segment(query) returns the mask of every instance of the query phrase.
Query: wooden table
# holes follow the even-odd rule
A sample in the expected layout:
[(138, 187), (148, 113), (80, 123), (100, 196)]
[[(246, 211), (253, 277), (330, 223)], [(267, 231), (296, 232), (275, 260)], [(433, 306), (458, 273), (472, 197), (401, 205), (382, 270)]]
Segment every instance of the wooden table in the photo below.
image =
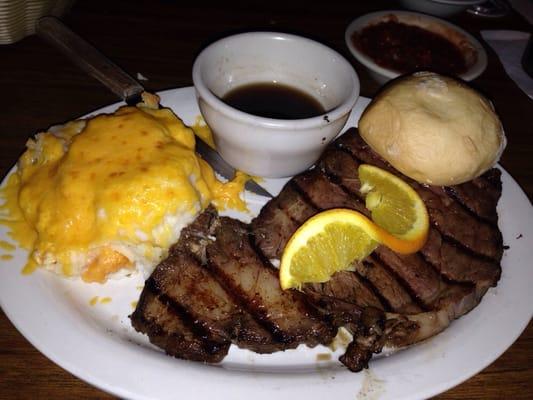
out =
[[(387, 1), (353, 2), (348, 6), (330, 0), (312, 8), (305, 2), (262, 2), (258, 5), (247, 2), (222, 2), (216, 7), (184, 5), (169, 1), (117, 1), (87, 0), (78, 2), (65, 18), (66, 23), (134, 76), (139, 72), (150, 79), (144, 83), (151, 91), (192, 85), (191, 70), (193, 60), (201, 48), (216, 38), (240, 31), (263, 29), (294, 32), (318, 39), (336, 49), (352, 60), (344, 43), (344, 30), (352, 19), (364, 13), (377, 10), (396, 8), (396, 4)], [(37, 37), (29, 37), (15, 44), (0, 47), (0, 86), (2, 93), (0, 100), (0, 176), (5, 175), (22, 152), (27, 138), (53, 124), (71, 119), (116, 101), (115, 97), (99, 84), (72, 65), (59, 53)], [(71, 375), (44, 357), (25, 340), (0, 311), (0, 398), (52, 398), (113, 398)], [(507, 76), (495, 54), (487, 47), (489, 62), (487, 70), (472, 83), (492, 99), (506, 129), (509, 143), (501, 163), (515, 178), (532, 200), (533, 192), (533, 103)], [(533, 327), (532, 323), (511, 348), (482, 372), (437, 398), (442, 399), (529, 399), (533, 390)], [(530, 31), (531, 27), (517, 13), (498, 19), (480, 19), (465, 13), (452, 20), (479, 38), (480, 29), (513, 29)], [(362, 95), (372, 97), (379, 86), (354, 62), (362, 84)]]

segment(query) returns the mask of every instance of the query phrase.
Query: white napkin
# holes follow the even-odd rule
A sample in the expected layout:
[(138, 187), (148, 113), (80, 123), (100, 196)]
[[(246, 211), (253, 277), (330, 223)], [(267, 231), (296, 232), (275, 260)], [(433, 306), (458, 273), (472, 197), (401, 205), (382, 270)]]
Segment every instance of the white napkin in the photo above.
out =
[(498, 55), (507, 73), (515, 82), (529, 97), (533, 99), (533, 79), (527, 75), (522, 66), (521, 61), (523, 54), (529, 38), (530, 34), (525, 32), (502, 30), (489, 30), (480, 32), (484, 39), (494, 50)]

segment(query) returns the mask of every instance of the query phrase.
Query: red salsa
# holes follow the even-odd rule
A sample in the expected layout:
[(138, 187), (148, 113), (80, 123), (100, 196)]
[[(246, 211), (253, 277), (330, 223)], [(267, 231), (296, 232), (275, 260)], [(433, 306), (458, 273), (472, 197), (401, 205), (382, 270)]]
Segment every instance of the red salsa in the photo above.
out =
[(452, 75), (461, 74), (467, 70), (467, 65), (464, 55), (458, 47), (449, 40), (440, 35), (419, 27), (390, 20), (366, 27), (352, 36), (352, 41), (357, 48), (371, 58), (380, 66), (402, 73), (408, 73), (420, 70), (429, 70)]

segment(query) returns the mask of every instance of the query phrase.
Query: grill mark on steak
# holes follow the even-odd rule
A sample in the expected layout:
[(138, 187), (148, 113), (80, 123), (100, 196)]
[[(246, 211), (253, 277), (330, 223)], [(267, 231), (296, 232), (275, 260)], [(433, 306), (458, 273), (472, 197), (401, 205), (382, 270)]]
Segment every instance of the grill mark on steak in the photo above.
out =
[(174, 251), (158, 266), (146, 283), (147, 286), (163, 296), (171, 304), (189, 315), (195, 326), (202, 331), (207, 339), (222, 341), (230, 341), (234, 334), (234, 330), (238, 328), (240, 311), (229, 298), (227, 294), (210, 275), (209, 271), (200, 266), (194, 257), (181, 251)]
[(320, 295), (341, 300), (344, 302), (354, 304), (361, 308), (372, 307), (382, 310), (386, 310), (381, 301), (360, 277), (356, 272), (350, 271), (341, 271), (334, 274), (327, 282), (321, 283), (314, 283), (306, 284), (305, 291), (308, 295), (313, 292)]
[(425, 260), (432, 265), (445, 277), (449, 280), (462, 283), (469, 283), (478, 284), (481, 282), (489, 284), (491, 286), (495, 286), (501, 275), (501, 267), (493, 261), (466, 253), (450, 242), (445, 240), (434, 230), (430, 230), (428, 240), (420, 253)]
[(382, 306), (380, 309), (384, 311), (389, 311), (389, 312), (394, 310), (386, 297), (384, 297), (382, 293), (378, 289), (378, 287), (374, 285), (374, 282), (367, 278), (367, 275), (361, 273), (362, 268), (366, 268), (362, 265), (365, 262), (369, 263), (365, 260), (361, 262), (356, 262), (353, 266), (355, 270), (354, 272), (358, 278), (379, 301)]
[(302, 294), (295, 291), (282, 291), (279, 282), (277, 269), (266, 263), (256, 254), (251, 246), (247, 227), (241, 222), (227, 218), (221, 218), (221, 223), (215, 234), (217, 240), (207, 246), (208, 265), (226, 289), (230, 292), (240, 301), (240, 305), (253, 315), (255, 319), (270, 330), (277, 339), (284, 343), (304, 343), (311, 346), (321, 343), (326, 344), (330, 342), (336, 331), (319, 317), (313, 309), (308, 306)]
[[(497, 169), (493, 168), (479, 177), (459, 185), (452, 186), (444, 188), (448, 194), (452, 196), (467, 208), (480, 217), (490, 222), (493, 226), (497, 226), (497, 205), (501, 191), (501, 171)], [(484, 192), (484, 196), (478, 196), (480, 190)]]
[(424, 189), (419, 184), (417, 188), (412, 185), (423, 200), (434, 226), (441, 232), (442, 236), (455, 243), (466, 248), (472, 252), (489, 259), (496, 260), (501, 259), (503, 249), (501, 245), (503, 240), (501, 234), (497, 229), (478, 218), (473, 217), (471, 213), (465, 211), (455, 203), (448, 199), (437, 195), (432, 190)]
[(151, 343), (165, 350), (166, 353), (172, 356), (189, 360), (216, 363), (221, 361), (228, 352), (230, 343), (218, 343), (206, 341), (197, 335), (191, 328), (189, 324), (180, 313), (171, 308), (149, 289), (145, 288), (142, 293), (135, 311), (130, 317), (133, 326), (137, 331), (147, 334)]
[(320, 211), (335, 208), (347, 208), (357, 210), (368, 214), (365, 208), (357, 198), (348, 195), (343, 188), (329, 180), (325, 174), (317, 168), (299, 175), (293, 178), (294, 183), (298, 189), (300, 193), (305, 193), (307, 201), (315, 210)]
[(429, 310), (435, 299), (437, 299), (442, 288), (442, 282), (434, 270), (415, 254), (407, 255), (400, 255), (383, 246), (379, 246), (374, 252), (372, 258), (380, 262), (397, 280), (407, 293), (409, 293), (415, 304), (423, 310)]
[(361, 185), (357, 171), (360, 164), (356, 160), (350, 152), (341, 147), (335, 147), (331, 146), (324, 154), (319, 161), (319, 167), (328, 177), (331, 181), (342, 186), (351, 196), (360, 196), (360, 187)]
[(375, 257), (371, 256), (366, 258), (363, 262), (356, 264), (356, 270), (359, 274), (367, 279), (373, 286), (384, 303), (388, 305), (388, 310), (399, 313), (411, 314), (420, 312), (424, 309), (418, 305), (413, 301), (413, 297), (407, 290), (404, 285), (400, 284), (397, 277)]
[(334, 183), (328, 176), (318, 169), (315, 169), (295, 178), (295, 185), (300, 193), (304, 193), (308, 204), (317, 213), (321, 211), (333, 208), (346, 208), (358, 211), (370, 218), (370, 213), (365, 207), (361, 200), (354, 196), (350, 195), (345, 188), (340, 185)]
[(299, 343), (282, 343), (277, 340), (272, 333), (259, 324), (251, 315), (244, 311), (241, 315), (239, 328), (233, 337), (233, 343), (237, 345), (238, 347), (250, 350), (260, 354), (269, 354), (277, 351), (281, 351), (296, 347)]
[(443, 190), (440, 197), (433, 191), (398, 172), (376, 154), (370, 148), (358, 134), (353, 127), (351, 134), (345, 134), (335, 142), (337, 146), (351, 153), (353, 157), (361, 162), (369, 163), (389, 171), (400, 177), (414, 189), (424, 201), (434, 226), (445, 236), (452, 238), (459, 244), (478, 254), (491, 258), (496, 261), (500, 261), (502, 254), (502, 238), (499, 230), (467, 212), (463, 206), (450, 197)]
[(251, 229), (254, 236), (256, 245), (266, 257), (271, 259), (276, 258), (281, 254), (288, 238), (286, 232), (290, 232), (289, 236), (296, 230), (301, 223), (316, 213), (316, 210), (310, 208), (309, 206), (299, 193), (295, 190), (294, 185), (289, 182), (278, 196), (268, 202), (269, 207), (263, 207), (258, 216), (251, 222)]
[(355, 304), (332, 297), (326, 296), (314, 290), (308, 290), (307, 286), (304, 283), (302, 290), (305, 295), (306, 301), (320, 313), (321, 313), (332, 326), (336, 328), (357, 322), (362, 314), (363, 309)]
[(455, 186), (441, 188), (443, 189), (447, 195), (451, 197), (464, 206), (466, 210), (467, 210), (476, 217), (493, 226), (493, 227), (497, 227), (498, 215), (497, 217), (496, 207), (491, 207), (490, 205), (486, 205), (484, 200), (487, 199), (483, 197), (478, 201), (473, 196), (471, 197), (466, 191), (469, 189), (462, 187), (467, 185), (465, 183), (461, 186)]
[(462, 252), (470, 255), (474, 258), (478, 258), (486, 261), (490, 263), (499, 263), (503, 254), (503, 240), (499, 244), (494, 243), (490, 245), (496, 248), (492, 251), (496, 254), (501, 254), (496, 258), (479, 253), (467, 246), (456, 238), (449, 236), (446, 234), (441, 232), (437, 229), (435, 229), (438, 234), (443, 242), (448, 242), (452, 246), (458, 249), (461, 249)]

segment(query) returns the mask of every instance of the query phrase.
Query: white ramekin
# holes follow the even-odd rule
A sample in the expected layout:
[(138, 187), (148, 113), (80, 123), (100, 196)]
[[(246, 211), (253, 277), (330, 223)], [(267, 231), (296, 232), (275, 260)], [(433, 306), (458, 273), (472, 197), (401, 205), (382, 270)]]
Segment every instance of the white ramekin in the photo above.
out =
[[(251, 32), (227, 37), (210, 45), (199, 54), (193, 66), (193, 80), (200, 109), (204, 118), (212, 131), (217, 149), (223, 158), (235, 168), (253, 175), (274, 178), (291, 176), (306, 169), (316, 161), (326, 146), (342, 129), (359, 95), (360, 86), (358, 77), (353, 68), (340, 54), (324, 45), (309, 39), (289, 34), (272, 32)], [(288, 85), (301, 90), (318, 100), (327, 111), (319, 116), (305, 119), (285, 120), (260, 117), (240, 111), (224, 103), (221, 98), (232, 89), (243, 85), (263, 82), (273, 82)]]

